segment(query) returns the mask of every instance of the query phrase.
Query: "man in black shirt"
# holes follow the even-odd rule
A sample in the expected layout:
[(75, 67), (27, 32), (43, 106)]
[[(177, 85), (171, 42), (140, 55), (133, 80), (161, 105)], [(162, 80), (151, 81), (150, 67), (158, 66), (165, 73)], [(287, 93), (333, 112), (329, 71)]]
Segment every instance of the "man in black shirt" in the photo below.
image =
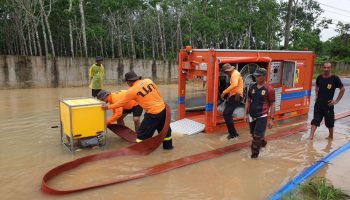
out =
[[(261, 147), (265, 147), (267, 143), (265, 139), (264, 140), (265, 135), (266, 127), (272, 128), (275, 110), (275, 93), (274, 89), (270, 84), (266, 83), (267, 70), (263, 68), (259, 68), (253, 73), (256, 79), (256, 83), (252, 85), (249, 89), (248, 95), (246, 100), (245, 109), (245, 115), (244, 117), (246, 122), (249, 122), (250, 132), (253, 138), (251, 146), (251, 152), (252, 150), (251, 158), (257, 158), (259, 154)], [(268, 115), (270, 109), (270, 120), (268, 120)]]
[[(343, 96), (345, 89), (339, 77), (331, 73), (331, 69), (332, 67), (331, 63), (325, 63), (323, 67), (323, 74), (319, 75), (316, 80), (316, 85), (315, 89), (316, 99), (314, 107), (314, 116), (311, 122), (311, 126), (312, 125), (310, 134), (309, 139), (312, 140), (315, 132), (317, 128), (320, 124), (323, 118), (325, 119), (325, 124), (329, 131), (329, 135), (326, 139), (333, 139), (334, 115), (334, 105), (340, 101)], [(337, 88), (341, 89), (336, 100), (333, 100), (334, 95), (336, 87)]]

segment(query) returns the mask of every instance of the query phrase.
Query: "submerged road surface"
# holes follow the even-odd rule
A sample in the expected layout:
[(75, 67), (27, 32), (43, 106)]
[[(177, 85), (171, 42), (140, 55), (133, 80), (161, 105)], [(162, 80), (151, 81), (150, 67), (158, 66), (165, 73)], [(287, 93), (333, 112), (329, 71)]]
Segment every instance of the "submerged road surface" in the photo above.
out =
[[(250, 160), (250, 149), (245, 149), (221, 157), (185, 167), (158, 175), (103, 188), (70, 195), (57, 197), (44, 194), (40, 191), (41, 178), (49, 170), (58, 165), (86, 155), (108, 150), (120, 148), (128, 145), (125, 141), (114, 135), (108, 134), (108, 142), (104, 149), (94, 148), (77, 151), (75, 155), (70, 154), (60, 143), (59, 130), (50, 128), (53, 125), (57, 125), (59, 121), (58, 99), (91, 95), (87, 87), (74, 88), (34, 89), (0, 90), (0, 105), (1, 109), (0, 118), (0, 186), (1, 199), (95, 199), (189, 199), (265, 199), (286, 182), (317, 160), (343, 144), (350, 139), (349, 129), (350, 119), (346, 118), (336, 122), (335, 133), (335, 139), (331, 141), (323, 139), (327, 136), (327, 129), (323, 126), (319, 127), (314, 142), (306, 140), (308, 133), (299, 133), (277, 141), (269, 142), (258, 160)], [(129, 175), (138, 170), (164, 162), (190, 155), (249, 140), (250, 136), (247, 128), (240, 128), (241, 140), (235, 142), (225, 140), (225, 132), (214, 134), (200, 134), (189, 136), (184, 136), (174, 133), (174, 143), (175, 149), (171, 151), (165, 151), (160, 148), (148, 156), (140, 157), (128, 157), (101, 161), (87, 165), (58, 177), (51, 184), (60, 188), (72, 188), (109, 180), (117, 177)], [(171, 106), (176, 111), (177, 91), (177, 85), (160, 86), (161, 93)], [(284, 129), (303, 121), (311, 119), (304, 116), (276, 124), (275, 129), (267, 130), (269, 134), (280, 129)], [(350, 109), (350, 87), (346, 86), (347, 91), (343, 99), (336, 107), (336, 112), (342, 112)], [(323, 170), (320, 174), (334, 173), (337, 177), (332, 182), (347, 183), (341, 180), (347, 179), (347, 175), (330, 167)], [(197, 93), (203, 93), (202, 89), (190, 88), (188, 92)], [(126, 87), (107, 86), (108, 90), (118, 90)], [(132, 128), (131, 117), (126, 118), (127, 124)], [(344, 165), (349, 166), (350, 161), (343, 159)], [(312, 116), (312, 106), (309, 115)], [(345, 82), (350, 83), (349, 78)]]

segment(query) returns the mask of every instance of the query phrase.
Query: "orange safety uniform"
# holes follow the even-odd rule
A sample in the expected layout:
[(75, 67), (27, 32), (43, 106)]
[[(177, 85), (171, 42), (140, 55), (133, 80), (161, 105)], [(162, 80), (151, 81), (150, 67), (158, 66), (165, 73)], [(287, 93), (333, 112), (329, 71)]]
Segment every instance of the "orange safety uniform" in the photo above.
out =
[(165, 103), (159, 92), (159, 91), (156, 85), (152, 80), (148, 79), (142, 79), (144, 80), (139, 80), (135, 81), (133, 85), (128, 89), (125, 95), (121, 99), (117, 101), (112, 104), (108, 105), (108, 109), (112, 109), (124, 106), (130, 102), (130, 101), (134, 100), (144, 109), (146, 113), (153, 114), (157, 114), (164, 110), (165, 108)]
[[(122, 116), (123, 112), (123, 110), (129, 110), (138, 105), (138, 103), (134, 100), (130, 100), (132, 101), (129, 101), (124, 105), (120, 107), (115, 107), (113, 110), (113, 115), (107, 120), (107, 124), (111, 124), (116, 121)], [(127, 90), (120, 90), (120, 91), (115, 93), (111, 93), (107, 98), (108, 103), (111, 104), (112, 104), (119, 101), (119, 100), (124, 98), (127, 94)]]
[(233, 71), (230, 78), (230, 86), (223, 91), (223, 94), (225, 94), (229, 93), (229, 96), (232, 96), (238, 93), (242, 98), (243, 96), (243, 87), (244, 87), (243, 83), (243, 79), (241, 75), (237, 70), (233, 70)]

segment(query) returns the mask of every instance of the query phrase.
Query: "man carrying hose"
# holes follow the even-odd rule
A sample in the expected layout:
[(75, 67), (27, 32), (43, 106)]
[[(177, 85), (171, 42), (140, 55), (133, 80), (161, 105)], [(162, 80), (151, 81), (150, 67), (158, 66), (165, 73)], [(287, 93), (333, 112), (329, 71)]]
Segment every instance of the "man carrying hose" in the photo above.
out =
[[(148, 79), (142, 79), (142, 77), (137, 75), (135, 72), (132, 71), (125, 74), (125, 80), (130, 87), (127, 91), (123, 98), (112, 104), (102, 106), (103, 109), (112, 109), (122, 107), (134, 99), (145, 111), (144, 118), (141, 123), (140, 128), (136, 131), (137, 135), (136, 142), (142, 142), (142, 141), (152, 137), (156, 129), (159, 134), (164, 125), (166, 117), (166, 108), (165, 103), (159, 92), (159, 91), (156, 85), (152, 80)], [(171, 132), (171, 128), (169, 127), (167, 134), (163, 142), (163, 149), (169, 150), (173, 148), (172, 141)]]
[[(269, 128), (272, 128), (273, 124), (275, 109), (275, 92), (272, 86), (266, 83), (266, 80), (265, 80), (267, 73), (266, 69), (262, 68), (258, 68), (254, 73), (256, 79), (256, 83), (250, 87), (246, 101), (245, 108), (245, 118), (246, 122), (249, 122), (250, 132), (253, 138), (251, 146), (251, 152), (252, 150), (251, 158), (257, 158), (259, 154), (261, 147), (265, 147), (267, 143), (264, 138), (267, 124), (268, 124)], [(270, 120), (268, 120), (268, 114), (270, 108)]]
[[(118, 125), (124, 125), (124, 117), (130, 113), (133, 113), (133, 119), (135, 127), (135, 131), (139, 130), (140, 124), (140, 117), (143, 111), (143, 110), (138, 104), (135, 100), (131, 100), (122, 107), (118, 107), (114, 109), (113, 110), (113, 114), (107, 121), (107, 125), (113, 124), (116, 120)], [(120, 90), (119, 92), (113, 93), (110, 92), (105, 90), (101, 90), (97, 95), (98, 99), (107, 103), (112, 104), (123, 98), (127, 94), (127, 90)]]

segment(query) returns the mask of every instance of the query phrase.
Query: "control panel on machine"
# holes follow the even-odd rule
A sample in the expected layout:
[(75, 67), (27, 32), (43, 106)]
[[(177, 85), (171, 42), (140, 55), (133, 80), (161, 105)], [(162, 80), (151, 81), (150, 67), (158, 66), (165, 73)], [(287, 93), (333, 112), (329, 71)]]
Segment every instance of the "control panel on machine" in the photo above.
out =
[(281, 80), (281, 74), (282, 68), (281, 70), (282, 62), (273, 62), (271, 63), (270, 74), (270, 84), (280, 84)]
[(275, 105), (275, 111), (279, 111), (281, 108), (281, 98), (282, 88), (280, 84), (281, 84), (282, 68), (282, 62), (271, 62), (270, 75), (270, 84), (274, 85), (275, 95), (275, 100), (276, 98)]

